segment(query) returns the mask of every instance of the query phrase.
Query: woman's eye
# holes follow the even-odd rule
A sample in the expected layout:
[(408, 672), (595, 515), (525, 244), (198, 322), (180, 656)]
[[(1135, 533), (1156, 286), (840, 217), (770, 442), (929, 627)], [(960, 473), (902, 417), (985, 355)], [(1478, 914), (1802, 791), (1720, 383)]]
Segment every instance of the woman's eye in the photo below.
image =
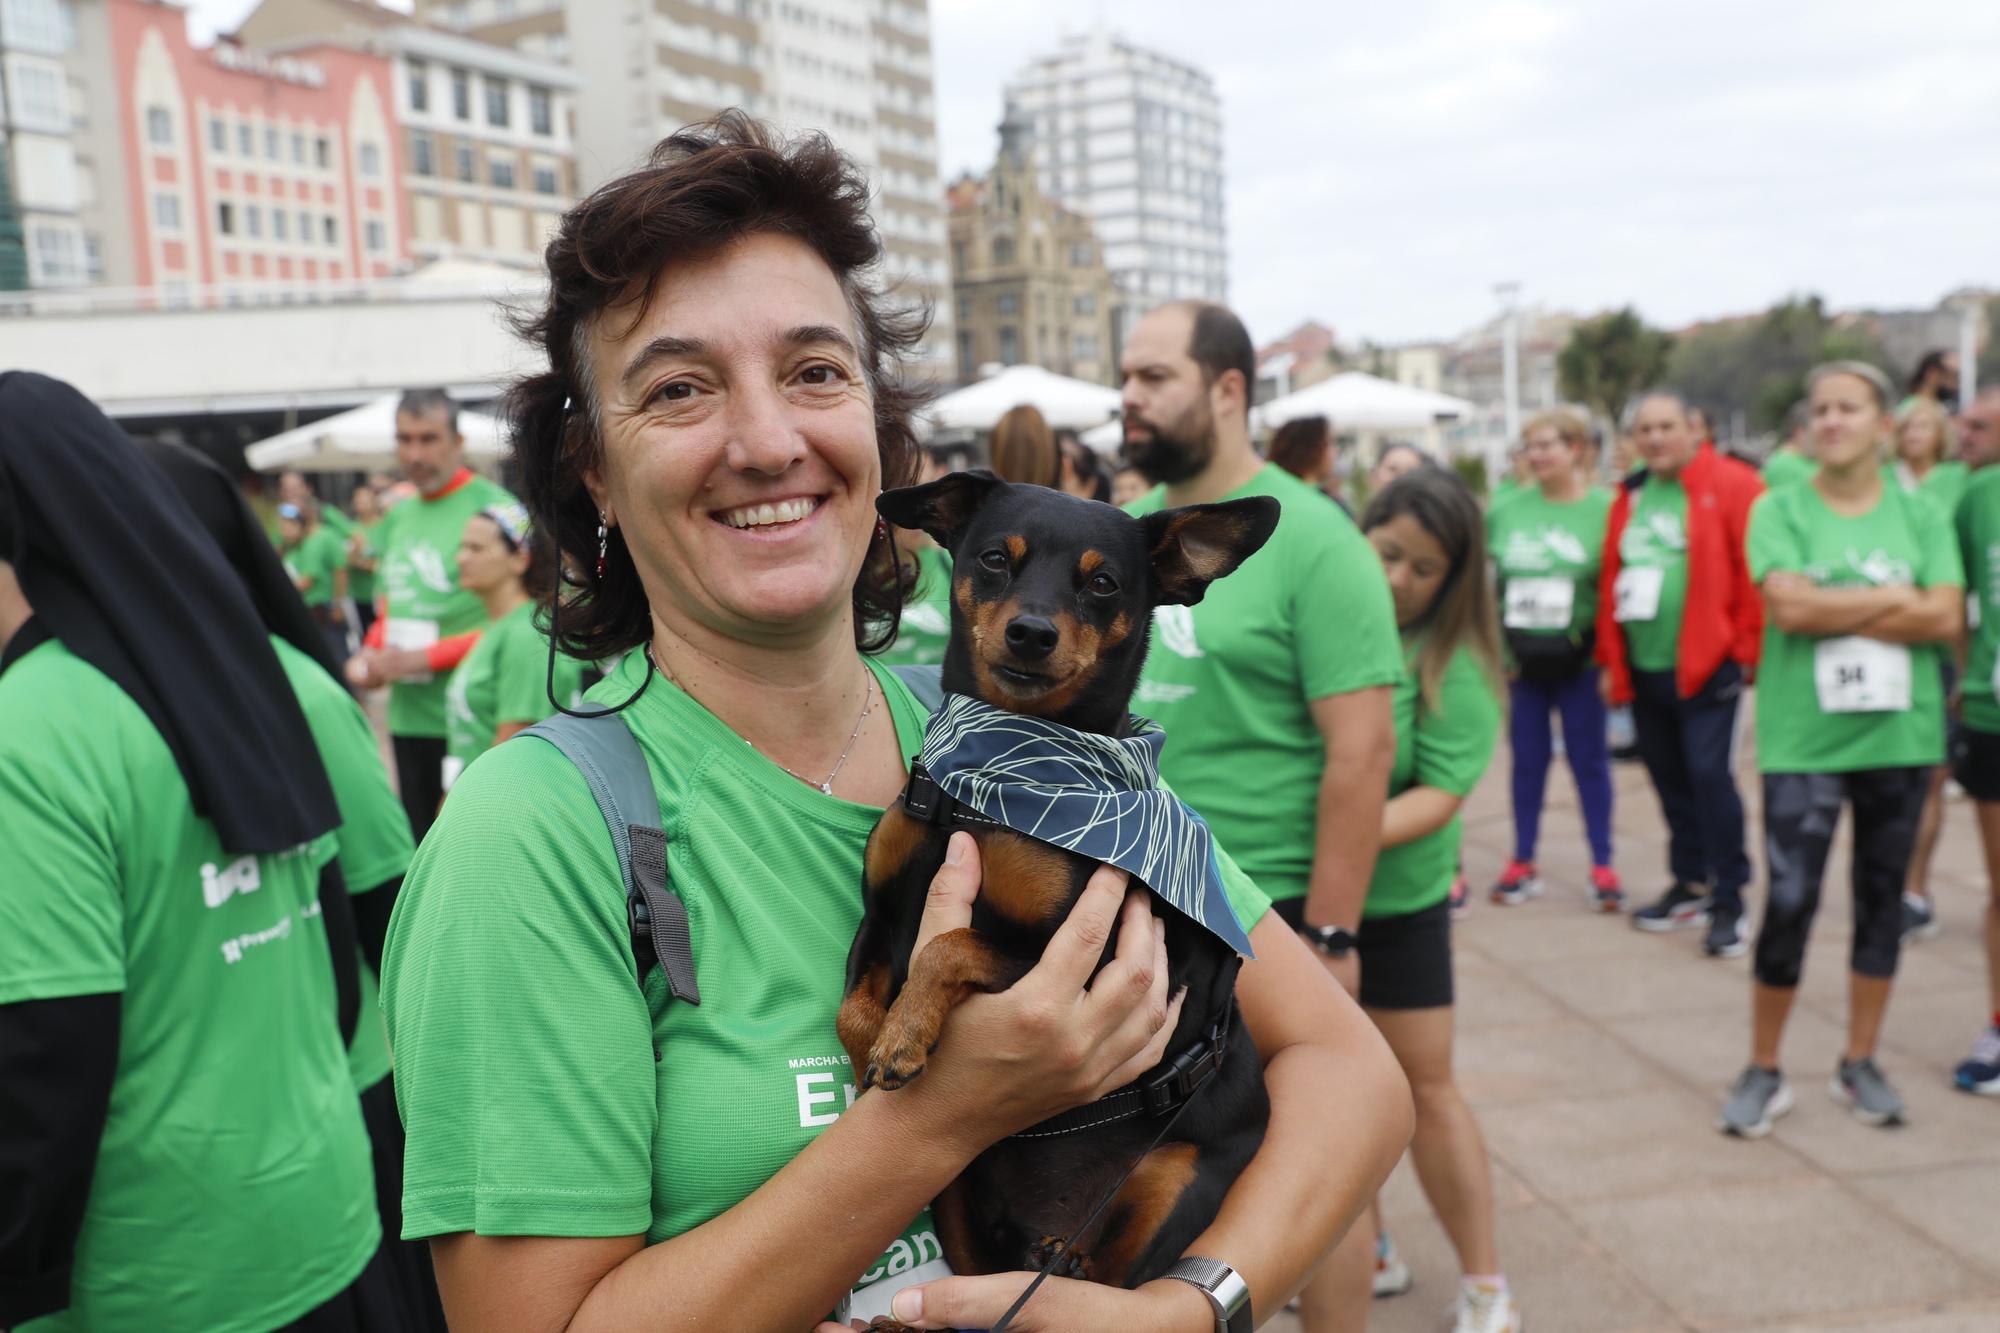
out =
[(983, 551), (979, 557), (979, 562), (982, 568), (990, 571), (1003, 572), (1009, 567), (1007, 557), (1005, 553), (996, 548)]
[(841, 372), (833, 366), (822, 364), (816, 364), (805, 368), (800, 374), (803, 381), (809, 386), (822, 387), (834, 385), (842, 378)]
[(660, 387), (653, 395), (654, 401), (683, 401), (692, 396), (695, 387), (690, 383), (685, 381), (672, 381)]
[(1118, 594), (1119, 586), (1116, 581), (1109, 576), (1101, 573), (1092, 577), (1086, 585), (1088, 591), (1099, 596), (1112, 596)]

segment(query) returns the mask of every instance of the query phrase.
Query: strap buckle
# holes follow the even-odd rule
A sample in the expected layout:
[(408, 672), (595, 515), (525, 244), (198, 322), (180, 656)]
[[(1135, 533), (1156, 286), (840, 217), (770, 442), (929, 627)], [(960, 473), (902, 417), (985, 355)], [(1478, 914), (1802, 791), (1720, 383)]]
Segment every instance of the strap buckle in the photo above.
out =
[(920, 762), (912, 761), (909, 778), (901, 801), (909, 814), (921, 823), (939, 823), (944, 803), (944, 792)]
[(1142, 1090), (1146, 1112), (1155, 1117), (1170, 1113), (1187, 1101), (1220, 1066), (1225, 1032), (1219, 1023), (1205, 1037), (1180, 1054), (1165, 1071), (1147, 1084)]

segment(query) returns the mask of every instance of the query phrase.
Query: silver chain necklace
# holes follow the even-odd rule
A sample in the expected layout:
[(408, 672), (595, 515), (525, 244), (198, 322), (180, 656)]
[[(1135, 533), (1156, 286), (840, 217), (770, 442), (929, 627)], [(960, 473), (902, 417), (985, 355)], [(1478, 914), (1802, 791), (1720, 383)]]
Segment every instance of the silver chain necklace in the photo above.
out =
[[(834, 782), (850, 756), (861, 729), (872, 712), (875, 696), (875, 685), (872, 673), (864, 669), (864, 704), (844, 748), (834, 766), (823, 781), (816, 782), (767, 755), (763, 756), (794, 778), (816, 788), (824, 794), (831, 795)], [(664, 661), (657, 658), (648, 650), (648, 659), (679, 689), (691, 699), (695, 698)], [(745, 738), (745, 744), (755, 750), (754, 744)]]

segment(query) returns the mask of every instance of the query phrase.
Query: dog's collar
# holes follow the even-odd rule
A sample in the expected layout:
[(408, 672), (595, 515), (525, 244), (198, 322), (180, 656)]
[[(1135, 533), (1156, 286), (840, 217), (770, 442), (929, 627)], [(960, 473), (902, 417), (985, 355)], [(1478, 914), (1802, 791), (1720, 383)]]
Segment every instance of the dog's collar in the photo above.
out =
[(1220, 1069), (1235, 1022), (1232, 984), (1219, 987), (1224, 1001), (1221, 1013), (1213, 1018), (1205, 1034), (1177, 1056), (1165, 1061), (1143, 1079), (1085, 1105), (1056, 1115), (1009, 1137), (1023, 1140), (1066, 1135), (1145, 1116), (1155, 1119), (1173, 1114), (1186, 1104)]

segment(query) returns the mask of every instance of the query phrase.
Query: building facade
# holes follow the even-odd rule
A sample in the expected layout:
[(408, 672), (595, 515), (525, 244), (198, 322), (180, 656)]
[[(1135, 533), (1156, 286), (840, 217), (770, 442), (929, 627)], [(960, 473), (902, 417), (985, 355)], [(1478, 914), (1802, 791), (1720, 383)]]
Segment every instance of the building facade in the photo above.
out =
[(925, 0), (491, 0), (417, 0), (418, 17), (459, 32), (547, 58), (569, 59), (578, 71), (576, 153), (580, 192), (641, 164), (660, 139), (674, 130), (736, 106), (790, 131), (823, 130), (867, 172), (874, 187), (873, 213), (884, 247), (883, 280), (906, 303), (930, 305), (934, 318), (918, 370), (948, 379), (953, 358), (950, 276), (938, 155), (928, 10)]
[(948, 194), (958, 380), (968, 383), (981, 377), (985, 366), (1027, 363), (1076, 378), (1116, 385), (1119, 350), (1113, 339), (1119, 298), (1087, 218), (1044, 197), (1022, 127), (1010, 122), (1002, 127), (1002, 149), (986, 178), (964, 177), (952, 185)]
[(99, 269), (80, 216), (90, 195), (90, 182), (79, 169), (74, 140), (77, 122), (86, 110), (71, 79), (70, 60), (76, 44), (75, 16), (67, 0), (0, 0), (0, 162), (5, 170), (14, 223), (19, 227), (25, 262), (25, 285), (37, 288), (79, 287), (96, 279)]
[(528, 268), (539, 267), (543, 249), (577, 192), (574, 134), (576, 76), (558, 63), (486, 41), (409, 22), (408, 16), (362, 0), (264, 0), (236, 31), (239, 42), (260, 49), (284, 53), (310, 44), (331, 43), (381, 55), (391, 62), (403, 163), (402, 186), (411, 251), (420, 261), (457, 255)]
[(1195, 299), (1226, 303), (1228, 295), (1221, 110), (1211, 79), (1197, 67), (1101, 31), (1065, 39), (1058, 52), (1034, 60), (1006, 84), (1007, 113), (1027, 126), (1043, 193), (1089, 218), (1105, 251), (1108, 267), (1137, 312), (1166, 300)]

